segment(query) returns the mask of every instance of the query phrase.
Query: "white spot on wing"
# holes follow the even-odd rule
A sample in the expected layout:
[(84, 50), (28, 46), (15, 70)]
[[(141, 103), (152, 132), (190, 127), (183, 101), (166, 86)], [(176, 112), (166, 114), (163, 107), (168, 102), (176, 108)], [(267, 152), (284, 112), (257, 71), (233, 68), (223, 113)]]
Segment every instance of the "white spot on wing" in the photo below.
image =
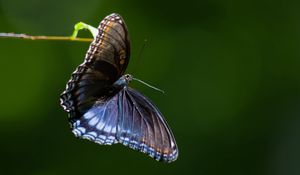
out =
[(97, 137), (97, 133), (95, 132), (90, 132), (86, 134), (96, 137)]
[(104, 129), (104, 133), (105, 132), (109, 133), (110, 132), (112, 127), (110, 125), (106, 125)]
[(114, 133), (116, 133), (116, 127), (113, 127), (111, 132)]
[(84, 114), (84, 118), (87, 119), (89, 119), (95, 116), (95, 115), (92, 111), (88, 111), (88, 112)]
[(97, 116), (96, 116), (90, 120), (88, 124), (92, 126), (96, 125), (99, 121), (99, 117)]
[(105, 140), (107, 137), (104, 135), (100, 135), (99, 138), (103, 140)]
[(73, 126), (74, 128), (79, 126), (80, 125), (80, 121), (78, 119), (77, 121), (73, 123)]
[(75, 129), (79, 130), (81, 133), (85, 133), (86, 131), (86, 129), (82, 127), (79, 127)]
[(108, 139), (114, 140), (116, 138), (113, 136), (109, 136)]
[(105, 123), (101, 120), (97, 125), (96, 127), (98, 130), (102, 130), (103, 126), (104, 128)]

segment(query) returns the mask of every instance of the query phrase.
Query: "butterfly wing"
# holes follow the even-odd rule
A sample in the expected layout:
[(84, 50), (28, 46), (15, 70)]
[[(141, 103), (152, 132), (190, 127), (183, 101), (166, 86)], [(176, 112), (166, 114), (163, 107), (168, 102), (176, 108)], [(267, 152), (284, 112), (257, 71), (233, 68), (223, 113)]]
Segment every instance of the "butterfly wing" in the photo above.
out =
[(117, 137), (118, 141), (127, 146), (136, 150), (143, 152), (160, 161), (171, 162), (176, 160), (178, 155), (178, 151), (175, 139), (168, 125), (164, 119), (162, 115), (156, 106), (146, 97), (137, 91), (131, 88), (127, 87), (119, 93), (119, 104), (121, 105), (119, 113), (120, 114), (119, 119), (117, 133)]
[(83, 116), (72, 123), (73, 132), (75, 136), (95, 142), (99, 144), (110, 145), (114, 143), (117, 143), (116, 136), (118, 117), (118, 96), (116, 95), (104, 102), (100, 101), (95, 103)]
[(102, 20), (98, 28), (99, 32), (95, 39), (91, 44), (88, 50), (83, 63), (77, 67), (77, 68), (72, 74), (71, 78), (68, 82), (65, 90), (61, 95), (61, 105), (69, 114), (69, 119), (72, 126), (74, 122), (85, 114), (97, 101), (102, 101), (103, 104), (115, 94), (112, 91), (112, 85), (124, 72), (129, 62), (130, 50), (130, 45), (127, 28), (121, 16), (117, 14), (111, 14)]

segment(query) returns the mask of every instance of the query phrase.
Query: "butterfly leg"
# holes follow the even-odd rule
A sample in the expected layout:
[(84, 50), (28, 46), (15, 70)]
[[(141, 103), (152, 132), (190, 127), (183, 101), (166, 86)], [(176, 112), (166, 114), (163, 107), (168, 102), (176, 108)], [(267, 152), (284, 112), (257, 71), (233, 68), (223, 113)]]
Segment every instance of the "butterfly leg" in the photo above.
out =
[(78, 23), (74, 25), (74, 30), (72, 35), (71, 38), (74, 39), (77, 37), (79, 30), (86, 29), (90, 31), (94, 38), (98, 35), (98, 29), (92, 26), (82, 22), (78, 22)]

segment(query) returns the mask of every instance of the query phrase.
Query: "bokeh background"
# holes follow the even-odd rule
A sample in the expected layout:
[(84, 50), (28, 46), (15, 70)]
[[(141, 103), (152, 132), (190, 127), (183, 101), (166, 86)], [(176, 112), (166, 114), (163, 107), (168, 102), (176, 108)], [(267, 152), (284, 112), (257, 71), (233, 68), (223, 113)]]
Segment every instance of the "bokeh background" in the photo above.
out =
[[(0, 0), (0, 32), (25, 33), (35, 35), (71, 35), (74, 23), (82, 21), (95, 26), (108, 14), (116, 12), (122, 15), (128, 26), (132, 44), (132, 56), (127, 72), (166, 91), (166, 94), (161, 94), (136, 82), (130, 83), (134, 88), (138, 89), (152, 99), (164, 114), (176, 137), (180, 153), (178, 160), (170, 164), (157, 162), (146, 156), (121, 145), (101, 146), (85, 140), (77, 140), (70, 131), (66, 114), (59, 105), (59, 96), (73, 71), (82, 62), (89, 43), (61, 41), (34, 41), (10, 39), (0, 39), (0, 100), (0, 174), (44, 175), (87, 174), (153, 174), (254, 175), (300, 175), (300, 169), (300, 35), (300, 1), (266, 0), (241, 1), (235, 0), (199, 0), (171, 1), (153, 0), (149, 1), (131, 0), (87, 0), (83, 1), (51, 0)], [(138, 56), (146, 38), (148, 42), (140, 57)], [(79, 36), (90, 37), (90, 33), (82, 31)]]

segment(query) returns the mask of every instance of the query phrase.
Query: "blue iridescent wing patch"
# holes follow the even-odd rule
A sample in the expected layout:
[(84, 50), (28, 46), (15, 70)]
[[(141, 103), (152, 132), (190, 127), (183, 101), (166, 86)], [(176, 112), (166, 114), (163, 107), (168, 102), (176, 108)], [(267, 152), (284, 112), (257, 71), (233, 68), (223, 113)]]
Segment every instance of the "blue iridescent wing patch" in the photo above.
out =
[(90, 46), (83, 63), (73, 72), (64, 92), (60, 96), (61, 105), (65, 111), (69, 113), (69, 121), (72, 131), (77, 137), (90, 140), (101, 145), (110, 145), (116, 143), (121, 143), (124, 145), (147, 154), (159, 161), (169, 162), (176, 161), (178, 154), (178, 150), (175, 139), (168, 125), (156, 106), (146, 97), (137, 91), (127, 86), (132, 79), (131, 75), (123, 75), (129, 62), (130, 52), (130, 43), (127, 28), (124, 21), (120, 15), (116, 14), (111, 14), (103, 19), (98, 28), (99, 32), (97, 36)]
[(118, 101), (117, 96), (115, 96), (108, 100), (109, 101), (95, 103), (91, 108), (84, 113), (82, 117), (71, 123), (73, 129), (72, 131), (75, 135), (77, 137), (90, 140), (95, 142), (99, 144), (110, 145), (117, 142), (116, 135), (117, 131), (118, 113)]
[(178, 153), (176, 142), (172, 133), (162, 115), (158, 109), (148, 98), (137, 91), (129, 87), (125, 87), (122, 93), (119, 93), (119, 114), (120, 114), (119, 118), (117, 135), (118, 141), (124, 145), (129, 147), (140, 151), (145, 153), (159, 161), (171, 162), (177, 159)]

